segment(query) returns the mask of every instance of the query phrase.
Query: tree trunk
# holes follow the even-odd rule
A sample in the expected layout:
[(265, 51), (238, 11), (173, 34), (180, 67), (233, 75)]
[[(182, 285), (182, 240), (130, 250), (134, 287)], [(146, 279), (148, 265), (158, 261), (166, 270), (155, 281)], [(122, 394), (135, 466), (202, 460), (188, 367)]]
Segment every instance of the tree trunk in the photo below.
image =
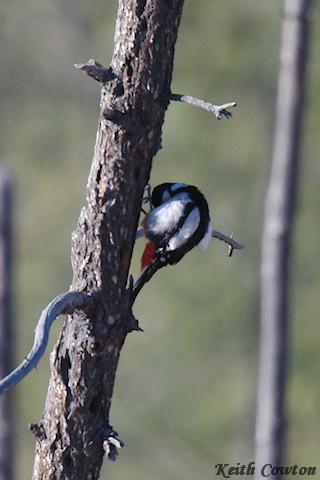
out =
[(104, 453), (103, 442), (112, 432), (109, 421), (109, 413), (116, 370), (121, 349), (127, 333), (136, 328), (130, 305), (130, 293), (127, 287), (128, 272), (138, 221), (143, 190), (148, 181), (153, 157), (161, 145), (161, 131), (168, 102), (165, 98), (170, 89), (175, 44), (184, 0), (120, 0), (116, 24), (114, 53), (110, 68), (104, 71), (104, 83), (101, 94), (101, 110), (94, 154), (87, 186), (87, 206), (82, 209), (77, 228), (72, 237), (73, 290), (85, 291), (93, 295), (93, 303), (84, 312), (78, 311), (68, 317), (58, 342), (51, 356), (51, 377), (42, 421), (32, 428), (37, 438), (33, 479), (98, 479)]
[[(289, 273), (290, 253), (292, 241), (291, 237), (297, 193), (298, 165), (304, 92), (308, 39), (308, 17), (311, 0), (286, 0), (282, 32), (281, 57), (281, 65), (279, 79), (273, 154), (268, 192), (266, 197), (264, 226), (262, 246), (260, 298), (260, 360), (257, 411), (255, 460), (257, 465), (256, 478), (263, 478), (259, 468), (267, 463), (277, 466), (283, 465), (283, 457), (285, 441), (285, 391), (288, 335)], [(279, 475), (273, 478), (283, 478)]]
[[(0, 378), (3, 378), (6, 374), (12, 370), (13, 362), (13, 335), (11, 298), (12, 284), (12, 253), (11, 249), (12, 241), (12, 176), (10, 170), (6, 167), (0, 167), (0, 333)], [(13, 479), (13, 435), (14, 429), (13, 425), (12, 404), (12, 392), (8, 392), (7, 395), (0, 396), (0, 480), (9, 480)]]

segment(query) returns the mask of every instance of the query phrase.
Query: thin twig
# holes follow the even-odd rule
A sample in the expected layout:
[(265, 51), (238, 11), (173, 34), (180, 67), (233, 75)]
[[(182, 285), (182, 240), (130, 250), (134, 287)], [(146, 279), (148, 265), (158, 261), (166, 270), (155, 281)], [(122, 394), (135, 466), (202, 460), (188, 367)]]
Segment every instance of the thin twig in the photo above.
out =
[(228, 256), (231, 257), (234, 250), (239, 249), (239, 250), (244, 248), (244, 245), (239, 243), (233, 239), (233, 234), (229, 237), (216, 230), (212, 230), (211, 235), (214, 238), (216, 238), (222, 241), (223, 241), (229, 245)]
[(236, 102), (229, 102), (222, 105), (216, 105), (188, 95), (169, 93), (168, 99), (174, 101), (179, 101), (190, 104), (203, 109), (209, 112), (214, 114), (219, 121), (224, 115), (226, 119), (232, 117), (232, 113), (227, 110), (227, 109), (235, 107), (237, 105)]
[(59, 315), (73, 312), (75, 309), (82, 308), (87, 305), (91, 298), (89, 295), (83, 292), (78, 292), (73, 291), (60, 294), (43, 310), (35, 330), (35, 334), (34, 343), (32, 348), (28, 355), (18, 367), (0, 381), (0, 395), (16, 384), (28, 374), (38, 363), (45, 351), (48, 341), (49, 333), (52, 323)]
[[(215, 230), (212, 230), (211, 235), (214, 238), (216, 238), (222, 241), (223, 241), (229, 245), (229, 250), (227, 255), (232, 256), (233, 250), (240, 250), (244, 248), (244, 245), (238, 242), (233, 238), (233, 233), (231, 236), (227, 236), (220, 232)], [(140, 226), (137, 230), (136, 235), (136, 240), (137, 240), (143, 236), (143, 230)]]
[[(150, 281), (153, 276), (159, 269), (164, 267), (168, 264), (168, 260), (162, 258), (161, 261), (158, 259), (152, 262), (148, 268), (142, 273), (135, 284), (130, 286), (131, 292), (131, 307), (132, 307), (138, 295), (146, 283)], [(211, 236), (225, 242), (229, 245), (228, 255), (231, 257), (234, 250), (239, 250), (244, 248), (244, 245), (237, 242), (233, 239), (233, 233), (230, 237), (212, 229)], [(143, 236), (143, 231), (142, 227), (138, 227), (136, 234), (136, 240)]]

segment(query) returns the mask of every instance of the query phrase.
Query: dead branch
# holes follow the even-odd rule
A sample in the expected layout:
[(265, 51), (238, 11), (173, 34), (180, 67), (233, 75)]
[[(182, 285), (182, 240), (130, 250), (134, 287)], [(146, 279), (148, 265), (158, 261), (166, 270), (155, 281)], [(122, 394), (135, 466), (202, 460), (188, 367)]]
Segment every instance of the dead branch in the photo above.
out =
[(170, 93), (168, 97), (169, 100), (182, 102), (201, 108), (211, 113), (213, 113), (218, 120), (222, 119), (222, 115), (223, 116), (228, 119), (232, 117), (232, 113), (227, 110), (227, 109), (235, 107), (237, 105), (236, 102), (229, 102), (222, 105), (216, 105), (188, 95)]
[[(234, 250), (240, 250), (246, 247), (242, 244), (238, 242), (233, 238), (233, 233), (231, 236), (227, 236), (224, 234), (216, 230), (212, 230), (211, 235), (214, 238), (216, 238), (228, 244), (229, 248), (228, 255), (231, 256)], [(137, 240), (143, 236), (143, 231), (142, 227), (137, 228), (136, 236), (136, 240)]]
[(233, 253), (233, 251), (238, 249), (239, 250), (243, 249), (245, 246), (242, 244), (234, 240), (233, 235), (232, 233), (231, 236), (227, 236), (218, 231), (214, 230), (212, 230), (211, 235), (214, 238), (216, 238), (222, 241), (223, 241), (229, 245), (228, 254), (229, 257), (231, 257)]
[(80, 64), (82, 63), (76, 64), (73, 66), (76, 68), (82, 70), (89, 76), (90, 76), (97, 81), (103, 85), (107, 83), (107, 81), (108, 81), (115, 77), (112, 73), (112, 69), (110, 68), (106, 68), (101, 64), (95, 60), (94, 59), (90, 59), (86, 64)]
[[(150, 281), (154, 274), (161, 268), (162, 268), (169, 263), (164, 260), (160, 265), (159, 262), (152, 263), (140, 276), (135, 284), (133, 284), (133, 279), (131, 276), (129, 288), (131, 291), (131, 305), (132, 307), (138, 295), (146, 283)], [(237, 242), (233, 239), (233, 234), (229, 237), (216, 230), (212, 230), (211, 236), (225, 242), (229, 245), (228, 256), (231, 257), (234, 250), (239, 250), (244, 248), (244, 245)], [(136, 234), (136, 240), (143, 236), (143, 231), (142, 227), (138, 227)]]
[(45, 351), (48, 341), (50, 329), (53, 322), (60, 314), (71, 313), (77, 309), (80, 309), (87, 305), (91, 299), (89, 295), (83, 292), (74, 292), (71, 291), (60, 294), (53, 300), (49, 304), (42, 312), (35, 330), (35, 335), (33, 347), (27, 356), (19, 366), (0, 381), (0, 395), (22, 380), (33, 368), (35, 368)]

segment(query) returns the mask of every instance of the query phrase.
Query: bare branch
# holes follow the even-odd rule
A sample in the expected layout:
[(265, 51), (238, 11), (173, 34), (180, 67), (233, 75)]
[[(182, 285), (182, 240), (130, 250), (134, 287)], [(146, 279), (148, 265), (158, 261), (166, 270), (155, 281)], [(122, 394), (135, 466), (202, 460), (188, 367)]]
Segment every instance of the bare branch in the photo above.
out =
[(85, 71), (85, 73), (93, 78), (99, 82), (99, 83), (104, 84), (112, 78), (114, 77), (114, 75), (111, 68), (106, 68), (101, 64), (93, 59), (91, 59), (85, 64), (75, 64), (74, 67), (81, 70)]
[(232, 117), (232, 113), (227, 110), (227, 109), (235, 107), (237, 105), (236, 102), (229, 102), (219, 106), (196, 98), (188, 95), (169, 93), (168, 99), (174, 101), (179, 101), (190, 104), (203, 109), (209, 112), (214, 114), (219, 121), (224, 115), (226, 119)]
[[(131, 305), (132, 307), (138, 295), (146, 283), (150, 281), (150, 280), (157, 271), (167, 265), (168, 265), (168, 261), (162, 259), (161, 261), (157, 260), (150, 264), (150, 265), (140, 276), (135, 284), (133, 284), (133, 280), (131, 276), (130, 280), (130, 284), (129, 288), (131, 291)], [(233, 234), (229, 237), (215, 230), (212, 229), (211, 236), (225, 242), (229, 245), (228, 256), (231, 257), (234, 250), (239, 250), (244, 248), (244, 245), (237, 242), (233, 239)], [(143, 236), (143, 231), (142, 227), (138, 227), (136, 234), (136, 240)]]
[(214, 238), (216, 238), (222, 241), (223, 241), (229, 245), (228, 256), (231, 257), (234, 250), (238, 249), (240, 250), (244, 248), (244, 245), (237, 242), (233, 239), (233, 234), (229, 237), (216, 230), (212, 230), (211, 235)]
[[(212, 230), (211, 235), (214, 238), (216, 238), (222, 241), (223, 241), (229, 245), (229, 250), (228, 254), (231, 258), (233, 251), (234, 250), (240, 250), (244, 248), (243, 244), (239, 243), (233, 239), (233, 234), (229, 237), (218, 231), (214, 230)], [(137, 228), (136, 236), (136, 240), (137, 240), (143, 236), (143, 231), (142, 227)]]
[(91, 298), (87, 293), (72, 291), (60, 294), (43, 310), (35, 330), (35, 334), (34, 343), (32, 348), (28, 355), (18, 367), (0, 381), (0, 395), (9, 389), (25, 377), (38, 363), (45, 351), (48, 341), (49, 333), (52, 323), (59, 315), (73, 312), (75, 310), (83, 307), (88, 304)]

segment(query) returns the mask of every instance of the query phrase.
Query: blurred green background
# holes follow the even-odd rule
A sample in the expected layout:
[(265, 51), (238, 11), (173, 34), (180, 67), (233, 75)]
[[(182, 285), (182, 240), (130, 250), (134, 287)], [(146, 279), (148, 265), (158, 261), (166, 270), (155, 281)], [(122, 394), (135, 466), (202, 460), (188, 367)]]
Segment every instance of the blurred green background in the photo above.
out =
[[(176, 51), (172, 92), (189, 94), (215, 103), (238, 102), (232, 119), (218, 122), (206, 112), (184, 104), (171, 103), (163, 130), (163, 147), (154, 160), (151, 182), (178, 181), (197, 185), (208, 198), (214, 227), (246, 244), (246, 248), (229, 259), (225, 245), (215, 239), (207, 251), (195, 249), (178, 266), (165, 268), (147, 285), (136, 303), (135, 314), (146, 333), (129, 335), (121, 355), (111, 413), (111, 422), (126, 444), (116, 463), (104, 463), (101, 478), (184, 480), (213, 478), (216, 463), (246, 463), (253, 460), (253, 445), (257, 371), (259, 257), (263, 207), (271, 155), (282, 7), (282, 1), (230, 0), (186, 0)], [(15, 177), (14, 260), (14, 304), (17, 363), (22, 360), (32, 345), (34, 328), (41, 311), (52, 298), (69, 287), (72, 277), (70, 262), (70, 238), (85, 200), (85, 187), (92, 157), (99, 112), (99, 85), (72, 66), (93, 57), (107, 66), (111, 59), (117, 2), (113, 0), (80, 1), (14, 0), (4, 2), (0, 14), (1, 68), (1, 163), (10, 164)], [(320, 467), (319, 453), (320, 439), (319, 328), (320, 255), (319, 188), (320, 52), (319, 3), (314, 7), (298, 208), (293, 242), (291, 311), (292, 315), (287, 403), (288, 409), (288, 450), (286, 463)], [(50, 347), (37, 368), (15, 388), (14, 415), (16, 438), (16, 480), (31, 478), (34, 440), (26, 425), (41, 418), (49, 376), (49, 354), (61, 328), (61, 318), (51, 332)], [(144, 243), (140, 239), (132, 263), (132, 273), (138, 276), (139, 256)]]

